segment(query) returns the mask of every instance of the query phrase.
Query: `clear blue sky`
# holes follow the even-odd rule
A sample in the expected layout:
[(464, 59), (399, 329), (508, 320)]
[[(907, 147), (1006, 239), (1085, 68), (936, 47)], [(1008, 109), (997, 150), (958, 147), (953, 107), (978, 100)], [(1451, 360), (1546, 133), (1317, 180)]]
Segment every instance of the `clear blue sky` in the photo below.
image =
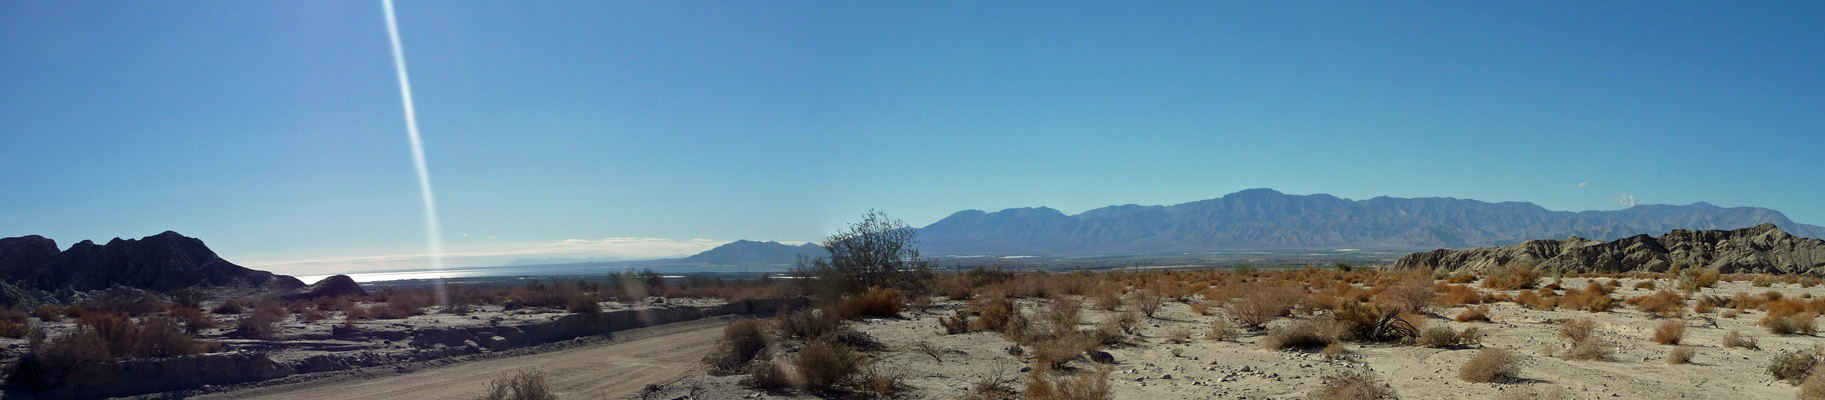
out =
[[(1355, 198), (1440, 196), (1535, 203), (1557, 210), (1613, 209), (1624, 192), (1645, 203), (1771, 207), (1803, 223), (1825, 224), (1821, 153), (1825, 145), (1825, 3), (1817, 2), (674, 2), (437, 2), (401, 0), (397, 12), (448, 248), (460, 266), (520, 257), (646, 257), (682, 254), (734, 239), (814, 241), (874, 207), (920, 227), (958, 210), (1047, 205), (1071, 213), (1111, 204), (1175, 204), (1257, 187)], [(374, 1), (8, 2), (0, 5), (0, 236), (39, 234), (69, 243), (176, 231), (201, 238), (231, 261), (292, 273), (407, 266), (425, 246), (420, 204), (380, 4)]]

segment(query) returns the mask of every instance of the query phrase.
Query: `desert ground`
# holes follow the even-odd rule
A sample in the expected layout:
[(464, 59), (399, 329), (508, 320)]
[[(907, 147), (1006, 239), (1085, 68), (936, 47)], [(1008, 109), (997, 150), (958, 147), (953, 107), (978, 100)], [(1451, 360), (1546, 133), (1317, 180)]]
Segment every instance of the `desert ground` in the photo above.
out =
[[(1114, 357), (1107, 380), (1107, 398), (1174, 399), (1268, 399), (1305, 398), (1324, 385), (1325, 377), (1348, 371), (1365, 371), (1403, 399), (1512, 398), (1795, 398), (1798, 387), (1770, 376), (1768, 366), (1777, 353), (1807, 351), (1822, 342), (1807, 334), (1775, 335), (1757, 324), (1768, 312), (1749, 307), (1739, 311), (1723, 307), (1693, 313), (1694, 300), (1686, 300), (1675, 318), (1645, 312), (1623, 302), (1628, 298), (1649, 296), (1675, 285), (1673, 278), (1615, 278), (1614, 307), (1604, 312), (1558, 309), (1540, 310), (1509, 302), (1486, 303), (1488, 322), (1457, 322), (1451, 319), (1474, 305), (1429, 306), (1413, 323), (1422, 327), (1474, 328), (1484, 335), (1474, 343), (1437, 347), (1344, 340), (1341, 355), (1327, 355), (1317, 347), (1268, 350), (1264, 344), (1270, 332), (1304, 321), (1323, 318), (1329, 311), (1309, 308), (1272, 321), (1263, 329), (1234, 329), (1237, 339), (1211, 340), (1213, 324), (1230, 317), (1213, 307), (1197, 314), (1190, 302), (1165, 301), (1152, 317), (1141, 317), (1133, 333), (1101, 349)], [(1024, 346), (1023, 355), (1010, 355), (1008, 334), (982, 331), (947, 335), (941, 320), (969, 307), (965, 301), (942, 301), (923, 311), (906, 310), (901, 318), (861, 318), (850, 325), (886, 345), (884, 350), (863, 352), (877, 371), (864, 374), (864, 381), (890, 374), (893, 387), (883, 396), (897, 398), (1008, 398), (1028, 387), (1036, 363), (1034, 346)], [(846, 394), (814, 393), (801, 389), (757, 390), (740, 374), (721, 375), (702, 370), (671, 383), (651, 398), (807, 398), (876, 395), (867, 381)], [(1466, 382), (1458, 371), (1482, 349), (1504, 349), (1514, 353), (1518, 376), (1487, 383)], [(1612, 355), (1584, 361), (1561, 358), (1571, 344), (1558, 333), (1567, 321), (1594, 320), (1596, 336), (1614, 350)], [(1825, 288), (1783, 283), (1758, 288), (1748, 280), (1725, 281), (1691, 296), (1766, 296), (1769, 291), (1789, 299), (1812, 298)], [(1053, 295), (1074, 301), (1082, 312), (1079, 330), (1112, 323), (1135, 305), (1128, 300), (1115, 311), (1098, 309), (1087, 296)], [(1093, 377), (1102, 366), (1086, 357), (1074, 357), (1056, 370), (1060, 377)], [(1026, 298), (1015, 300), (1031, 321), (1043, 320), (1053, 300)], [(1685, 327), (1678, 345), (1658, 344), (1653, 338), (1657, 329), (1670, 323)], [(1757, 341), (1759, 350), (1725, 346), (1723, 337), (1732, 331)], [(1563, 278), (1557, 285), (1574, 290), (1613, 278)], [(1690, 362), (1671, 364), (1666, 359), (1680, 345), (1696, 351)], [(777, 361), (796, 344), (774, 344)], [(1005, 392), (984, 393), (984, 386), (999, 380)], [(1482, 290), (1488, 294), (1516, 296), (1520, 290)], [(1654, 282), (1659, 289), (1636, 287), (1644, 282)]]

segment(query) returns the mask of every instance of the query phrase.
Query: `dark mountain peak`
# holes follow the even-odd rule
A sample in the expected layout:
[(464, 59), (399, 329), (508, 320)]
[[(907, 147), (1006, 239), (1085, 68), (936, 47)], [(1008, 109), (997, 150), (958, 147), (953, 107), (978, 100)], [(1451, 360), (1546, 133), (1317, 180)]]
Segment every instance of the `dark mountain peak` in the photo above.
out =
[(680, 261), (689, 264), (722, 265), (769, 265), (790, 264), (796, 262), (800, 255), (815, 257), (824, 255), (824, 249), (820, 246), (809, 244), (794, 246), (771, 241), (762, 242), (746, 240), (737, 240), (685, 258)]
[(188, 286), (226, 286), (255, 287), (287, 291), (303, 286), (296, 278), (241, 267), (224, 260), (206, 246), (202, 240), (168, 231), (138, 239), (115, 238), (102, 246), (88, 240), (79, 242), (64, 251), (54, 254), (48, 263), (35, 263), (0, 257), (0, 272), (26, 286), (44, 290), (72, 289), (79, 290), (96, 290), (122, 286), (159, 291), (169, 291)]
[(0, 276), (13, 280), (23, 279), (36, 271), (48, 267), (59, 253), (58, 247), (53, 240), (36, 235), (29, 235), (20, 237), (0, 238)]

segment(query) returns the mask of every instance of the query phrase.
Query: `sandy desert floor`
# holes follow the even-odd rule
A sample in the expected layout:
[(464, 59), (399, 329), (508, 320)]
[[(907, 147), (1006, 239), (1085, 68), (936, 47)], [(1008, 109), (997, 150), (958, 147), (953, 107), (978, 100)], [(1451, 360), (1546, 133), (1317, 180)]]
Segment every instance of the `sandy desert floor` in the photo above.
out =
[[(1713, 328), (1703, 318), (1689, 317), (1683, 344), (1695, 347), (1697, 354), (1690, 364), (1670, 365), (1664, 361), (1674, 346), (1657, 344), (1650, 339), (1654, 329), (1667, 320), (1647, 315), (1619, 302), (1613, 312), (1538, 311), (1507, 302), (1490, 305), (1490, 322), (1461, 323), (1448, 320), (1466, 307), (1437, 308), (1428, 323), (1462, 328), (1474, 326), (1486, 334), (1479, 346), (1445, 349), (1387, 344), (1349, 344), (1346, 356), (1331, 360), (1314, 350), (1273, 351), (1264, 349), (1262, 332), (1246, 333), (1236, 341), (1202, 340), (1216, 316), (1194, 315), (1187, 304), (1168, 302), (1155, 318), (1144, 319), (1131, 343), (1105, 348), (1118, 361), (1110, 378), (1115, 399), (1299, 399), (1318, 386), (1324, 376), (1349, 369), (1368, 369), (1405, 399), (1497, 398), (1517, 392), (1555, 393), (1571, 399), (1725, 398), (1794, 399), (1797, 387), (1770, 377), (1765, 368), (1776, 354), (1825, 344), (1818, 336), (1777, 336), (1754, 324), (1763, 314), (1754, 310), (1730, 319), (1707, 313), (1719, 326)], [(946, 335), (938, 320), (965, 306), (960, 302), (944, 302), (924, 313), (907, 312), (907, 318), (862, 320), (851, 325), (889, 345), (893, 350), (871, 353), (878, 365), (904, 374), (907, 389), (896, 398), (960, 398), (984, 375), (1003, 374), (1017, 390), (1026, 384), (1020, 369), (1031, 366), (1031, 356), (1009, 356), (1010, 342), (997, 333), (980, 332)], [(700, 371), (671, 382), (652, 398), (815, 398), (800, 392), (766, 393), (741, 386), (742, 376), (714, 376)], [(1570, 361), (1548, 356), (1543, 348), (1562, 350), (1567, 344), (1556, 335), (1562, 321), (1593, 317), (1603, 338), (1615, 344), (1615, 356), (1608, 361)], [(1458, 370), (1481, 347), (1502, 347), (1520, 355), (1520, 381), (1507, 383), (1471, 383), (1458, 379)], [(1759, 294), (1773, 289), (1791, 297), (1825, 291), (1825, 285), (1807, 289), (1785, 284), (1759, 288), (1744, 282), (1721, 282), (1701, 294), (1729, 296), (1739, 292)], [(1733, 329), (1759, 340), (1761, 350), (1722, 347), (1720, 338)], [(1641, 279), (1625, 279), (1613, 296), (1620, 299), (1651, 294), (1651, 290), (1631, 288)], [(1165, 337), (1178, 328), (1193, 331), (1191, 343), (1171, 344)], [(1115, 313), (1084, 308), (1085, 325), (1095, 323)], [(912, 348), (921, 341), (940, 350), (940, 360)], [(1067, 366), (1083, 372), (1096, 366), (1082, 357)], [(1021, 300), (1028, 313), (1041, 308), (1042, 300)], [(1586, 280), (1566, 278), (1564, 287), (1581, 288)], [(1672, 284), (1665, 279), (1657, 281), (1663, 290)], [(1284, 325), (1304, 315), (1273, 322)]]

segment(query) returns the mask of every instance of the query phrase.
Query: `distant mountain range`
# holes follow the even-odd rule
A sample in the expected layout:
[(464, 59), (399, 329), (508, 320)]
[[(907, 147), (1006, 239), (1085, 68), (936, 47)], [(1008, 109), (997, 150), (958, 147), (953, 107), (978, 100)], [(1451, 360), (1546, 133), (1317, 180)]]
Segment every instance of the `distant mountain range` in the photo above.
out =
[(680, 264), (729, 265), (758, 264), (791, 264), (797, 261), (799, 255), (814, 257), (827, 257), (829, 253), (820, 245), (809, 243), (796, 246), (769, 241), (765, 242), (738, 240), (680, 260)]
[(1348, 248), (1410, 250), (1511, 245), (1530, 239), (1580, 237), (1604, 241), (1643, 234), (1660, 234), (1676, 229), (1709, 230), (1746, 228), (1769, 222), (1794, 235), (1816, 238), (1825, 236), (1825, 227), (1795, 223), (1779, 211), (1753, 207), (1719, 207), (1702, 202), (1685, 205), (1639, 205), (1616, 211), (1553, 211), (1525, 201), (1492, 203), (1467, 199), (1378, 197), (1365, 200), (1349, 200), (1325, 194), (1290, 195), (1267, 189), (1250, 189), (1212, 199), (1167, 206), (1122, 205), (1097, 208), (1073, 216), (1045, 207), (1008, 209), (996, 212), (964, 210), (920, 229), (919, 238), (925, 255), (1038, 255), (1053, 256), (1314, 248)]

